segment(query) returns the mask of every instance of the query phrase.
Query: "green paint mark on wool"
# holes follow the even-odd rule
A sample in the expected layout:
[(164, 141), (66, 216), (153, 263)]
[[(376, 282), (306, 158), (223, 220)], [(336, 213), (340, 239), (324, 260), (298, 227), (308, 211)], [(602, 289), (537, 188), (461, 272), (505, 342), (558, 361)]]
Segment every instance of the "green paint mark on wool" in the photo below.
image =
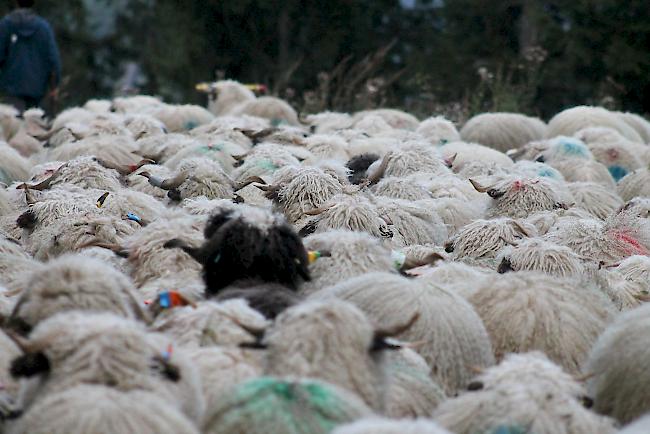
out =
[(276, 165), (270, 160), (268, 159), (261, 159), (256, 162), (256, 166), (261, 168), (272, 172), (278, 169), (280, 167)]
[(521, 427), (513, 426), (499, 426), (494, 430), (489, 433), (490, 434), (527, 434), (528, 432), (529, 431)]
[(278, 118), (272, 118), (270, 121), (272, 127), (277, 127), (282, 125), (286, 125), (288, 124), (284, 119)]
[(328, 388), (316, 383), (304, 382), (292, 382), (270, 377), (261, 377), (247, 382), (236, 388), (234, 399), (237, 410), (230, 412), (224, 418), (222, 422), (228, 425), (232, 423), (236, 424), (244, 418), (251, 418), (256, 424), (260, 424), (269, 428), (269, 433), (276, 433), (278, 428), (287, 433), (329, 432), (335, 428), (340, 422), (337, 417), (331, 417), (340, 413), (341, 405)]
[(222, 151), (223, 149), (224, 144), (222, 143), (215, 143), (217, 144), (213, 144), (203, 145), (198, 147), (197, 150), (203, 153), (206, 153), (218, 151)]

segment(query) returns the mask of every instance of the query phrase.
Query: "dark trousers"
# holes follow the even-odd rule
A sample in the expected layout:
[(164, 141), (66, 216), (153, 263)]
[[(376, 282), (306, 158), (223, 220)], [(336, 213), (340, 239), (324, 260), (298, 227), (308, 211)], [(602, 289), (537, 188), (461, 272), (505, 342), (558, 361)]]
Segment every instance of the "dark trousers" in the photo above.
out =
[(40, 99), (29, 97), (9, 96), (5, 96), (2, 101), (6, 103), (13, 106), (22, 114), (26, 110), (31, 108), (35, 108), (40, 107)]

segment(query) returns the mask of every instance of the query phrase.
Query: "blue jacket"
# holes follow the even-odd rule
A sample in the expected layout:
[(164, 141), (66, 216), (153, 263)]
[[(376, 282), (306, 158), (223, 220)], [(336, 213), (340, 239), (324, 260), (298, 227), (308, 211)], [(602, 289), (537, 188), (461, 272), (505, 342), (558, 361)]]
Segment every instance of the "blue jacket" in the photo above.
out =
[(0, 20), (0, 91), (7, 95), (19, 97), (29, 97), (41, 100), (48, 90), (52, 74), (54, 74), (54, 84), (58, 85), (60, 78), (61, 68), (59, 54), (53, 32), (48, 22), (28, 9), (17, 9)]

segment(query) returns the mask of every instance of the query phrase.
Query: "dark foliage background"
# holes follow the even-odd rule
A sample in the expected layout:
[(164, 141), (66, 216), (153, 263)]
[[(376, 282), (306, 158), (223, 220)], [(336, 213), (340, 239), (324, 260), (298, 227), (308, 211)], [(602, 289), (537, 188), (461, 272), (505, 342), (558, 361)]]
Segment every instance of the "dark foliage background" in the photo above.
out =
[[(491, 110), (517, 111), (548, 117), (569, 105), (594, 104), (643, 113), (650, 113), (650, 8), (645, 0), (303, 0), (39, 0), (37, 10), (53, 24), (62, 53), (66, 80), (64, 105), (75, 105), (91, 98), (109, 97), (125, 92), (125, 87), (137, 87), (140, 92), (159, 95), (169, 102), (206, 102), (193, 88), (197, 82), (211, 80), (217, 75), (245, 82), (267, 84), (272, 93), (287, 98), (301, 110), (350, 110), (381, 106), (402, 107), (424, 117), (439, 112), (461, 121), (476, 112)], [(3, 13), (8, 12), (14, 4), (6, 0)]]

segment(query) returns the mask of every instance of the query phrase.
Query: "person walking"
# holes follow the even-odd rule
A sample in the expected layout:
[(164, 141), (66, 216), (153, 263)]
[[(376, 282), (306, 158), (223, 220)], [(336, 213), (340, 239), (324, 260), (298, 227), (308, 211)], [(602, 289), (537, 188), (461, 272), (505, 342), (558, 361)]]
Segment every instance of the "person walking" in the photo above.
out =
[(52, 29), (48, 22), (33, 11), (35, 0), (16, 0), (17, 8), (0, 20), (0, 90), (4, 95), (4, 101), (16, 107), (21, 113), (27, 109), (40, 106), (41, 102), (48, 92), (53, 99), (58, 98), (58, 86), (60, 81), (61, 67), (59, 52)]

